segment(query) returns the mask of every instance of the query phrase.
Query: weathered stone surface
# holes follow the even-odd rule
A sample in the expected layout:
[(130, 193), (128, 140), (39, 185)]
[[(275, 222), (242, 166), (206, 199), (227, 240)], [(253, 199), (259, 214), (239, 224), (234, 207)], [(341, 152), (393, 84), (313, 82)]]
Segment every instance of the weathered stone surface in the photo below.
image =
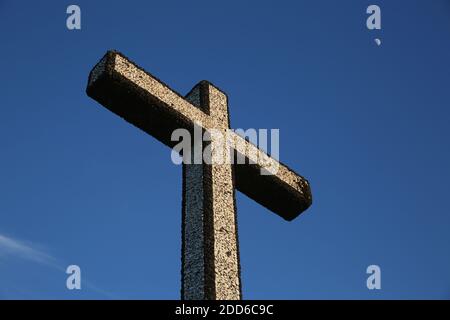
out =
[[(185, 128), (193, 132), (195, 122), (199, 124), (205, 129), (217, 127), (216, 120), (184, 98), (155, 77), (140, 68), (121, 54), (110, 50), (91, 72), (87, 88), (87, 94), (107, 108), (129, 122), (153, 136), (170, 147), (174, 146), (176, 142), (171, 141), (171, 133), (178, 128)], [(269, 157), (270, 161), (277, 164), (270, 166), (279, 168), (274, 175), (260, 175), (261, 169), (265, 167), (260, 164), (236, 165), (236, 185), (237, 189), (286, 220), (292, 220), (311, 205), (312, 200), (310, 188), (308, 181), (280, 162), (271, 158), (261, 150), (256, 150), (259, 155), (256, 160)], [(243, 154), (248, 158), (252, 157), (251, 150), (257, 147), (233, 133), (234, 141), (241, 141), (235, 145), (238, 152)]]
[[(233, 158), (238, 154), (245, 156), (246, 164), (206, 164), (183, 164), (182, 245), (182, 286), (181, 290), (183, 299), (242, 299), (240, 272), (235, 195), (235, 188), (287, 220), (292, 220), (311, 205), (312, 198), (308, 181), (275, 159), (271, 158), (252, 144), (233, 132), (229, 137)], [(110, 110), (172, 148), (176, 142), (171, 141), (171, 134), (175, 129), (182, 128), (189, 130), (193, 137), (194, 126), (200, 126), (204, 132), (212, 133), (213, 129), (223, 133), (230, 127), (227, 96), (219, 89), (206, 81), (199, 82), (184, 98), (165, 84), (133, 63), (121, 54), (110, 50), (91, 71), (88, 82), (87, 94)], [(223, 152), (223, 141), (212, 135), (210, 152), (213, 157)], [(270, 171), (272, 175), (262, 175), (261, 170)]]
[[(238, 248), (236, 210), (232, 168), (231, 164), (211, 165), (183, 164), (183, 217), (182, 234), (183, 238), (182, 247), (182, 299), (203, 299), (236, 300), (241, 298), (239, 255)], [(227, 100), (225, 95), (207, 82), (201, 82), (186, 97), (186, 99), (209, 115), (217, 114), (216, 127), (225, 130), (229, 127)], [(213, 139), (211, 149), (214, 154), (217, 150)], [(203, 242), (203, 246), (198, 244)]]

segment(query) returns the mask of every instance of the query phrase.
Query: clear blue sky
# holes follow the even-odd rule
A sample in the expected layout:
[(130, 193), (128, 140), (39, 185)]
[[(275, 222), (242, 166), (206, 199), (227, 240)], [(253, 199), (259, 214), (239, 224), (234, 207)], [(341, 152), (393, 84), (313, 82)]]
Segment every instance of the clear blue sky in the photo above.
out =
[[(128, 1), (74, 1), (82, 10), (82, 30), (66, 30), (66, 1), (0, 1), (0, 298), (120, 298), (179, 299), (180, 280), (181, 168), (171, 163), (169, 149), (153, 138), (136, 129), (86, 96), (85, 88), (89, 71), (108, 49), (117, 49), (183, 94), (201, 79), (208, 79), (224, 90), (230, 97), (231, 124), (236, 128), (280, 128), (281, 160), (311, 181), (314, 200), (313, 207), (290, 224), (239, 193), (237, 200), (244, 298), (306, 299), (311, 298), (450, 298), (450, 147), (450, 5), (447, 0), (373, 1)], [(71, 263), (81, 266), (83, 290), (76, 292), (66, 290), (64, 269)], [(366, 7), (377, 3), (382, 9), (382, 31), (369, 31), (366, 27)], [(382, 290), (370, 292), (366, 287), (366, 268), (375, 263), (382, 269)], [(378, 48), (373, 39), (383, 40)]]

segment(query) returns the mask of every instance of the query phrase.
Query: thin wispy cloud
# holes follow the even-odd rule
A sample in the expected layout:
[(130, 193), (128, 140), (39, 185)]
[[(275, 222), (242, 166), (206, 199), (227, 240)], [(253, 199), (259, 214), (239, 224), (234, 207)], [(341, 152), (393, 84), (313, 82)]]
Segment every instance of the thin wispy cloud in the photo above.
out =
[[(66, 269), (61, 262), (48, 253), (41, 249), (38, 249), (37, 246), (22, 240), (14, 239), (10, 237), (0, 234), (0, 263), (7, 263), (12, 258), (18, 258), (42, 265), (52, 268), (65, 273)], [(84, 286), (92, 290), (109, 298), (115, 299), (116, 297), (110, 293), (100, 288), (83, 278), (82, 282)]]
[(12, 256), (35, 262), (41, 264), (55, 267), (59, 267), (56, 263), (56, 259), (47, 253), (37, 249), (32, 246), (31, 244), (8, 237), (4, 235), (0, 234), (0, 259), (4, 259), (5, 257)]

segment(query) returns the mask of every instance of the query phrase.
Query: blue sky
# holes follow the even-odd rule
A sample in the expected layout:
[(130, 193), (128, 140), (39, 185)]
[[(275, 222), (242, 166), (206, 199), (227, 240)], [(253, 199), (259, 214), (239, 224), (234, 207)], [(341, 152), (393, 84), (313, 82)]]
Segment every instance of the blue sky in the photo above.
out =
[[(239, 193), (237, 201), (244, 299), (307, 299), (314, 298), (359, 299), (450, 298), (450, 205), (448, 200), (450, 175), (450, 89), (450, 4), (447, 0), (419, 1), (313, 1), (76, 1), (82, 11), (82, 30), (69, 32), (66, 27), (66, 7), (73, 2), (57, 1), (26, 3), (19, 1), (0, 1), (0, 218), (0, 298), (127, 299), (179, 299), (180, 280), (181, 168), (171, 163), (169, 148), (120, 119), (86, 96), (85, 87), (90, 69), (108, 49), (117, 49), (181, 93), (187, 93), (198, 80), (208, 79), (229, 94), (232, 128), (280, 128), (280, 160), (311, 181), (314, 205), (290, 224)], [(79, 265), (82, 272), (82, 291), (67, 291), (65, 269), (70, 263)], [(382, 31), (369, 31), (366, 27), (366, 7), (377, 3), (382, 9)], [(366, 268), (373, 263), (382, 267), (382, 290), (370, 292), (366, 286)], [(380, 47), (374, 43), (375, 37), (383, 40)]]

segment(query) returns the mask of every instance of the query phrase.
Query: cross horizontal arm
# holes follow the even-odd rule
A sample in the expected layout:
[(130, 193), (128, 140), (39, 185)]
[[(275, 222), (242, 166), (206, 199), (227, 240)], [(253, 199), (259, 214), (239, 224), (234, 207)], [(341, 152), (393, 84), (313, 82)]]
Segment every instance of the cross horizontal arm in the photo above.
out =
[[(195, 123), (206, 130), (215, 128), (215, 121), (211, 116), (189, 102), (183, 97), (156, 78), (136, 65), (120, 53), (113, 51), (109, 51), (94, 68), (89, 75), (87, 94), (107, 108), (127, 121), (153, 136), (171, 148), (178, 142), (171, 141), (171, 135), (174, 130), (180, 128), (186, 129), (193, 133)], [(246, 158), (246, 164), (235, 164), (236, 182), (237, 189), (264, 206), (287, 220), (292, 220), (311, 205), (311, 194), (308, 181), (283, 164), (272, 158), (252, 144), (233, 132), (231, 136), (235, 143), (232, 147)], [(261, 169), (267, 167), (267, 162), (269, 170), (276, 168), (270, 175), (261, 175)], [(262, 165), (259, 159), (265, 159), (266, 165)]]
[(194, 106), (185, 99), (162, 82), (137, 66), (120, 53), (113, 51), (108, 51), (98, 64), (94, 67), (89, 76), (87, 94), (107, 108), (127, 121), (153, 136), (171, 148), (178, 142), (171, 141), (171, 135), (174, 129), (183, 128), (193, 130), (195, 122), (202, 126), (208, 126), (210, 121), (208, 115)]
[[(234, 148), (238, 154), (245, 156), (246, 164), (242, 165), (238, 164), (235, 165), (236, 175), (235, 177), (237, 189), (265, 207), (289, 221), (294, 219), (311, 205), (312, 199), (309, 182), (282, 163), (275, 159), (270, 157), (263, 151), (237, 134), (233, 133), (234, 143)], [(262, 169), (268, 171), (267, 174), (261, 174)]]

